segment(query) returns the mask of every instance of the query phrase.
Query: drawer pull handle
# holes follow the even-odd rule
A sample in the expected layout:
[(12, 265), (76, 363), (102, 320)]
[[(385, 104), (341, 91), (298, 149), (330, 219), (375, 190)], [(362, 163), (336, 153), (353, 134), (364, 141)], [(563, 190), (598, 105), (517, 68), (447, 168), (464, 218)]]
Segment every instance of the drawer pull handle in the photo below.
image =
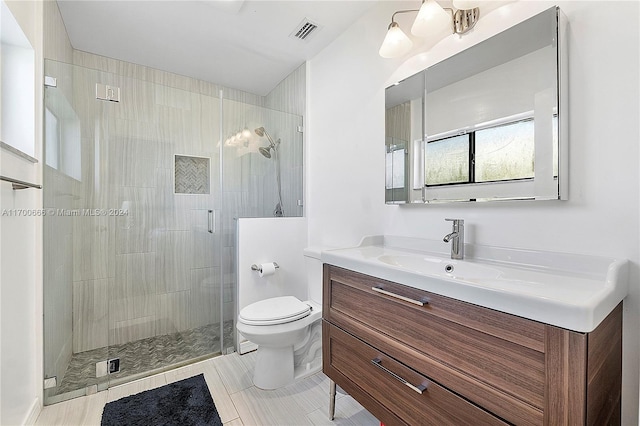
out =
[(371, 360), (371, 363), (390, 375), (394, 378), (410, 388), (417, 393), (422, 395), (427, 388), (425, 385), (421, 385), (415, 386), (400, 376), (393, 372), (388, 369), (382, 365), (382, 360), (379, 358), (375, 358)]
[(396, 298), (405, 301), (419, 306), (423, 306), (429, 303), (428, 299), (424, 298), (420, 300), (416, 300), (411, 298), (393, 293), (383, 289), (382, 287), (372, 287), (371, 289), (376, 292)]

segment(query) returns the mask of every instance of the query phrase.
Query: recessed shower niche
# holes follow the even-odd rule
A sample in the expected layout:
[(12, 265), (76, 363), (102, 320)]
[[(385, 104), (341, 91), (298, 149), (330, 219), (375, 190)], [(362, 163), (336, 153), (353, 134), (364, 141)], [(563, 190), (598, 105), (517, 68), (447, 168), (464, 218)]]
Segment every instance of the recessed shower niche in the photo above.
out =
[(210, 158), (180, 155), (175, 155), (174, 166), (174, 186), (176, 194), (210, 194)]

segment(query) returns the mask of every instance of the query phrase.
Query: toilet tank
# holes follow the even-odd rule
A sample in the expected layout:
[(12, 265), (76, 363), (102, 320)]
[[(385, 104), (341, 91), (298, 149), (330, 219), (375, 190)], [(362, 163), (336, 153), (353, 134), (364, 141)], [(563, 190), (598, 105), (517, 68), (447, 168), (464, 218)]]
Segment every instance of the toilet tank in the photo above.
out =
[(322, 276), (322, 267), (321, 254), (322, 248), (318, 247), (309, 247), (302, 250), (305, 258), (305, 266), (307, 278), (308, 296), (309, 299), (321, 305), (322, 303), (322, 289), (323, 285)]

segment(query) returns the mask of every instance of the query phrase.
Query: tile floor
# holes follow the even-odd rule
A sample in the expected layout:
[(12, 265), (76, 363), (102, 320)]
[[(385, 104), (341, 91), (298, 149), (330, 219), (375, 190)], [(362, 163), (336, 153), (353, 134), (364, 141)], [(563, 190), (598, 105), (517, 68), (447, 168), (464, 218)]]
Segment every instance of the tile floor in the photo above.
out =
[(313, 425), (336, 425), (378, 426), (379, 422), (350, 396), (338, 394), (334, 422), (328, 421), (329, 381), (325, 374), (319, 373), (283, 388), (271, 391), (264, 391), (253, 386), (251, 378), (256, 352), (241, 356), (236, 353), (207, 360), (144, 379), (114, 387), (106, 391), (44, 407), (35, 425), (80, 425), (85, 426), (100, 425), (102, 411), (105, 404), (123, 397), (157, 387), (195, 375), (203, 373), (207, 382), (213, 399), (224, 424), (232, 426), (267, 425), (290, 426)]

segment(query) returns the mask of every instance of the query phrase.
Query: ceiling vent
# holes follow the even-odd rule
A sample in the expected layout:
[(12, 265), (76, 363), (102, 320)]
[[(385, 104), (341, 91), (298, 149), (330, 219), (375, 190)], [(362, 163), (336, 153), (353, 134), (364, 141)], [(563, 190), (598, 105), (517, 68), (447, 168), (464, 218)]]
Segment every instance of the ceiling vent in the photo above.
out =
[(304, 41), (309, 40), (313, 34), (317, 33), (319, 26), (307, 18), (304, 18), (300, 24), (294, 29), (290, 35), (290, 37)]

